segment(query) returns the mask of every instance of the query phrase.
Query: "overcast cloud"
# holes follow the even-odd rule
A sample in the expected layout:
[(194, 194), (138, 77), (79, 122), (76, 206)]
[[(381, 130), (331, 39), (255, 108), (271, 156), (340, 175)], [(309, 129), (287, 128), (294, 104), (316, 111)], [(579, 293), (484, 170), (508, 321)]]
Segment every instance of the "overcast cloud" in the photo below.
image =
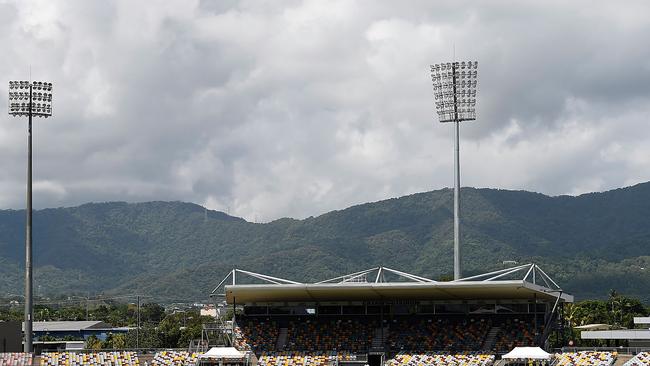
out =
[(54, 82), (54, 118), (35, 121), (35, 207), (71, 206), (91, 201), (181, 200), (194, 202), (252, 220), (265, 221), (287, 216), (300, 218), (355, 204), (451, 186), (453, 182), (453, 129), (436, 121), (428, 65), (453, 59), (454, 43), (456, 60), (479, 60), (478, 120), (461, 125), (462, 185), (467, 186), (524, 189), (555, 195), (600, 191), (650, 180), (650, 2), (536, 1), (187, 1), (12, 1), (0, 0), (1, 87), (0, 150), (0, 208), (24, 208), (26, 145), (26, 121), (6, 115), (7, 81), (29, 78), (30, 64), (33, 79)]

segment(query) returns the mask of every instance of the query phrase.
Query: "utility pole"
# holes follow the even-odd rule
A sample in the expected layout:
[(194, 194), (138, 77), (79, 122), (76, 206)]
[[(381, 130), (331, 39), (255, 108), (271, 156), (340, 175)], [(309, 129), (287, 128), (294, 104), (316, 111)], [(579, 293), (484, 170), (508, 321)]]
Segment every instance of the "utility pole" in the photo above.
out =
[(139, 349), (139, 342), (140, 322), (140, 295), (138, 295), (137, 298), (137, 321), (136, 340), (136, 349)]

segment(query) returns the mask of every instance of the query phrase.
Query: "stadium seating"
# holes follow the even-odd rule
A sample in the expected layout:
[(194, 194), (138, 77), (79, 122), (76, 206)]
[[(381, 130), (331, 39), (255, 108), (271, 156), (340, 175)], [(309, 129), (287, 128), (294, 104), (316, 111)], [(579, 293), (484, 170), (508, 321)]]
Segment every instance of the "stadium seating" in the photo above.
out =
[(131, 352), (122, 351), (120, 352), (105, 352), (85, 353), (63, 352), (44, 352), (41, 356), (40, 366), (93, 366), (97, 365), (108, 366), (138, 366), (140, 365), (136, 352)]
[(363, 321), (358, 319), (312, 319), (303, 321), (289, 321), (285, 349), (289, 351), (345, 351), (358, 352), (368, 350), (371, 343), (374, 330), (378, 325), (378, 323), (370, 320)]
[(288, 352), (267, 352), (262, 354), (258, 361), (258, 366), (325, 366), (336, 361), (352, 361), (356, 360), (356, 356), (348, 352), (326, 352), (324, 351), (308, 352), (286, 351)]
[(625, 363), (624, 366), (646, 366), (650, 365), (650, 352), (643, 352), (639, 353), (634, 357)]
[[(294, 356), (302, 352), (310, 353), (336, 351), (340, 352), (363, 353), (374, 347), (386, 346), (389, 351), (416, 354), (443, 351), (446, 355), (469, 351), (506, 352), (517, 346), (531, 346), (535, 344), (534, 317), (523, 315), (489, 315), (483, 314), (461, 315), (450, 315), (400, 315), (384, 319), (383, 341), (375, 338), (381, 328), (379, 317), (335, 317), (331, 316), (313, 317), (258, 317), (252, 316), (239, 318), (235, 331), (235, 347), (241, 350), (251, 350), (257, 354), (279, 351), (292, 351)], [(538, 332), (543, 333), (543, 327), (538, 325)], [(282, 362), (291, 363), (283, 358)]]
[(238, 325), (235, 329), (235, 348), (244, 351), (252, 350), (256, 352), (271, 351), (275, 350), (276, 343), (278, 336), (278, 325), (275, 321), (271, 321), (266, 319), (250, 319), (242, 317), (242, 318), (238, 320)]
[(156, 353), (153, 358), (150, 364), (152, 366), (194, 366), (198, 359), (198, 353), (192, 353), (185, 351), (162, 351)]
[(490, 355), (471, 352), (454, 354), (436, 353), (430, 352), (417, 354), (405, 353), (400, 352), (392, 359), (388, 361), (388, 366), (418, 366), (441, 365), (468, 366), (488, 366), (493, 365), (495, 359), (495, 355)]
[(480, 350), (491, 327), (491, 320), (483, 318), (424, 318), (406, 317), (408, 318), (394, 319), (390, 325), (390, 329), (388, 337), (388, 344), (393, 351), (420, 351), (443, 350)]
[(570, 352), (558, 354), (556, 356), (555, 366), (611, 366), (615, 361), (617, 354), (616, 352), (585, 351), (584, 351), (579, 352)]
[[(501, 328), (497, 339), (493, 348), (494, 351), (499, 352), (506, 352), (511, 350), (515, 347), (522, 346), (535, 346), (534, 324), (534, 320), (530, 319), (506, 318), (500, 325)], [(543, 326), (539, 326), (538, 330), (541, 334), (543, 330)]]
[(27, 366), (32, 364), (32, 355), (28, 353), (0, 353), (0, 366)]

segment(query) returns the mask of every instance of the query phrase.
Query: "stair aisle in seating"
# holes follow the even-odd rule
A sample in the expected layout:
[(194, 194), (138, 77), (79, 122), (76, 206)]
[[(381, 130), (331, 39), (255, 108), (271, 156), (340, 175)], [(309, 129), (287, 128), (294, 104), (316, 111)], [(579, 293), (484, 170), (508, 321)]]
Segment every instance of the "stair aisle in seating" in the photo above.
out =
[(621, 366), (626, 365), (624, 364), (633, 358), (633, 356), (631, 355), (623, 355), (619, 354), (616, 359), (613, 365), (614, 366)]
[(286, 343), (287, 339), (288, 329), (287, 327), (284, 327), (280, 328), (277, 340), (275, 349), (279, 351), (284, 350)]
[(379, 327), (375, 329), (375, 330), (371, 345), (372, 350), (379, 351), (383, 351), (384, 349), (385, 341), (387, 336), (389, 332), (389, 328), (388, 327), (384, 327), (382, 333), (382, 329), (383, 328)]
[(500, 329), (500, 327), (492, 327), (487, 334), (484, 342), (483, 345), (482, 349), (487, 350), (492, 350), (494, 347), (494, 345)]

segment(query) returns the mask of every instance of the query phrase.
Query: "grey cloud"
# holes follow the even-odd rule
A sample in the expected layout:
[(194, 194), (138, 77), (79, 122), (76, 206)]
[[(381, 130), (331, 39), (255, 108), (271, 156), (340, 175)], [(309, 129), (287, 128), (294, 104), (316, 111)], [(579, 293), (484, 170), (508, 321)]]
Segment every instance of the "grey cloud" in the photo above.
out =
[[(550, 194), (578, 193), (611, 188), (648, 179), (650, 169), (647, 119), (650, 94), (650, 50), (642, 45), (650, 31), (647, 2), (631, 1), (623, 7), (591, 2), (442, 2), (416, 1), (403, 4), (387, 1), (289, 1), (285, 2), (231, 1), (91, 2), (15, 1), (0, 4), (0, 40), (9, 54), (0, 60), (0, 69), (7, 79), (25, 78), (30, 63), (35, 79), (44, 78), (55, 82), (55, 117), (35, 125), (35, 205), (42, 208), (96, 201), (186, 200), (253, 219), (269, 220), (284, 216), (306, 217), (353, 204), (448, 186), (452, 183), (452, 127), (436, 122), (427, 65), (451, 59), (454, 42), (457, 59), (477, 59), (480, 65), (479, 119), (462, 125), (463, 182), (468, 185), (535, 190)], [(25, 121), (10, 118), (0, 124), (0, 207), (21, 208), (24, 200)], [(6, 89), (0, 89), (0, 98), (6, 99)]]

